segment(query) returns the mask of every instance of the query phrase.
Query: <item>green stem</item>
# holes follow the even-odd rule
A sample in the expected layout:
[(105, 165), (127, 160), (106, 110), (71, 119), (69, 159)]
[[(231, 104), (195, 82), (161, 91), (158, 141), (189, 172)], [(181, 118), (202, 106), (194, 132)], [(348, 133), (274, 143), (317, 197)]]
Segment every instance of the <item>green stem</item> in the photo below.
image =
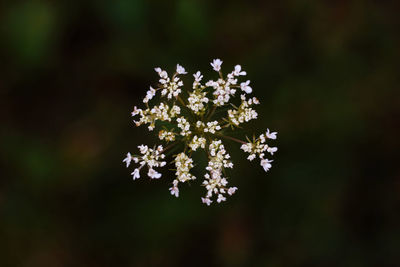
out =
[(213, 108), (207, 118), (207, 121), (211, 118), (214, 113), (216, 109), (216, 105), (214, 105)]
[(248, 144), (247, 143), (243, 141), (233, 137), (223, 135), (219, 134), (216, 134), (216, 135), (224, 138), (229, 139), (238, 143), (244, 144)]
[(181, 103), (183, 107), (187, 107), (186, 106), (183, 100), (179, 95), (178, 98), (177, 98), (180, 103)]
[(175, 143), (170, 144), (163, 149), (160, 153), (161, 154), (165, 153), (166, 151), (172, 148), (177, 144), (179, 143), (177, 142), (173, 142)]

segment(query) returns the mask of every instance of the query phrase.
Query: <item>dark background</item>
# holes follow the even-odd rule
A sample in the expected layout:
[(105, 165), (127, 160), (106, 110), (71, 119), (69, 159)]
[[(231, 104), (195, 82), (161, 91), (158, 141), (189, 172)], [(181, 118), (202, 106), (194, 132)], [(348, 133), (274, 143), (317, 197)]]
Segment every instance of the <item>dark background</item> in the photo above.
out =
[[(399, 1), (216, 1), (184, 0), (176, 1), (134, 0), (94, 1), (16, 1), (0, 5), (0, 116), (1, 120), (0, 151), (0, 266), (355, 266), (400, 266), (400, 171), (393, 167), (398, 164), (400, 100), (399, 93)], [(127, 151), (134, 152), (139, 144), (155, 144), (157, 140), (145, 127), (135, 128), (130, 115), (134, 105), (139, 105), (149, 85), (157, 83), (157, 76), (153, 68), (159, 66), (171, 72), (179, 62), (191, 73), (201, 69), (211, 79), (210, 60), (221, 57), (225, 73), (240, 63), (248, 73), (255, 94), (262, 103), (258, 108), (260, 118), (247, 129), (258, 134), (269, 128), (279, 132), (275, 145), (279, 147), (272, 169), (266, 175), (257, 162), (248, 162), (235, 143), (226, 143), (236, 167), (229, 172), (230, 184), (240, 188), (226, 203), (207, 207), (199, 201), (204, 192), (199, 181), (181, 187), (181, 196), (177, 199), (168, 192), (173, 173), (165, 173), (160, 180), (141, 179), (133, 182), (128, 169), (121, 162)]]

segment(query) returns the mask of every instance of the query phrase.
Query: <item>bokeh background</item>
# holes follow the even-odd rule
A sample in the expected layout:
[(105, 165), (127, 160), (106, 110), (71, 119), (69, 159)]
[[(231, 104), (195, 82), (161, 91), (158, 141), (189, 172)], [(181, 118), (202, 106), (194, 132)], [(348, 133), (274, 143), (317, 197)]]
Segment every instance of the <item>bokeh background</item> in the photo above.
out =
[[(163, 1), (149, 0), (87, 1), (17, 1), (1, 4), (0, 19), (0, 138), (1, 175), (0, 182), (0, 266), (355, 266), (400, 266), (400, 171), (394, 167), (398, 164), (400, 101), (399, 92), (399, 1), (213, 1), (191, 0)], [(231, 185), (239, 187), (239, 191), (224, 204), (207, 207), (199, 201), (204, 192), (199, 181), (182, 187), (179, 199), (170, 196), (168, 189), (174, 175), (165, 173), (161, 180), (140, 179), (134, 182), (121, 160), (141, 143), (154, 144), (156, 140), (145, 127), (135, 128), (130, 116), (133, 106), (139, 104), (149, 86), (158, 80), (153, 68), (159, 66), (171, 71), (179, 62), (190, 72), (210, 69), (209, 62), (214, 58), (222, 58), (224, 71), (231, 70), (235, 64), (241, 64), (248, 73), (254, 92), (263, 104), (258, 107), (260, 119), (248, 125), (249, 132), (260, 133), (268, 127), (279, 132), (273, 167), (267, 175), (256, 162), (247, 162), (235, 143), (226, 143), (236, 165), (229, 173)]]

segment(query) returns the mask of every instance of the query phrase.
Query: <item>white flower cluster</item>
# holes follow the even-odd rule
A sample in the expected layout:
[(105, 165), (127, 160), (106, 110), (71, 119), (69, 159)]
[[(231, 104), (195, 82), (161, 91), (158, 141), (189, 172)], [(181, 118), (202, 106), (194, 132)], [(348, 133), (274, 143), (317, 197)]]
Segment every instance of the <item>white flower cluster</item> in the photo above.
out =
[(206, 139), (203, 137), (199, 137), (196, 135), (195, 135), (192, 140), (189, 144), (189, 148), (190, 147), (192, 151), (196, 151), (199, 147), (204, 149), (206, 144)]
[(265, 150), (266, 151), (272, 155), (277, 151), (277, 147), (271, 147), (266, 144), (266, 139), (276, 139), (277, 137), (276, 138), (277, 132), (273, 132), (271, 133), (268, 128), (266, 134), (261, 134), (258, 139), (253, 140), (253, 142), (246, 143), (241, 146), (241, 149), (245, 152), (250, 153), (250, 155), (246, 158), (250, 161), (254, 160), (257, 156), (261, 159), (260, 164), (264, 169), (266, 171), (270, 170), (272, 160), (264, 159), (265, 154)]
[(181, 131), (180, 135), (185, 136), (191, 134), (190, 127), (190, 123), (183, 117), (179, 117), (177, 120), (177, 125), (181, 130)]
[(161, 95), (163, 96), (167, 95), (167, 98), (170, 99), (173, 97), (177, 97), (181, 92), (181, 88), (183, 85), (183, 83), (178, 76), (180, 74), (185, 74), (187, 73), (183, 67), (178, 64), (177, 66), (175, 75), (170, 79), (166, 71), (161, 69), (162, 68), (155, 68), (155, 71), (159, 74), (160, 78), (159, 80), (161, 87), (160, 86), (161, 91)]
[(200, 71), (197, 71), (194, 75), (193, 73), (194, 78), (193, 87), (193, 89), (195, 89), (199, 87), (201, 87), (201, 85), (200, 81), (202, 80), (203, 76)]
[(188, 103), (187, 107), (188, 107), (197, 115), (204, 114), (205, 110), (205, 106), (204, 104), (208, 103), (209, 99), (206, 96), (206, 92), (202, 92), (201, 90), (195, 90), (189, 95), (188, 99)]
[(159, 133), (159, 139), (162, 140), (166, 140), (168, 142), (174, 141), (175, 140), (175, 136), (176, 134), (174, 132), (165, 130), (160, 130)]
[(232, 187), (228, 188), (226, 186), (228, 183), (226, 178), (222, 177), (222, 173), (225, 168), (233, 168), (233, 163), (229, 160), (231, 156), (227, 153), (221, 140), (213, 140), (209, 147), (210, 159), (206, 168), (209, 173), (204, 174), (205, 179), (203, 183), (207, 190), (206, 196), (201, 201), (209, 206), (212, 202), (210, 198), (214, 195), (218, 195), (217, 202), (219, 203), (226, 200), (225, 193), (232, 195), (237, 189), (236, 187)]
[(132, 114), (132, 116), (140, 115), (140, 119), (137, 121), (133, 120), (137, 127), (143, 124), (149, 124), (148, 128), (151, 132), (153, 130), (155, 126), (155, 122), (158, 120), (163, 121), (171, 121), (176, 115), (180, 114), (180, 107), (175, 105), (173, 105), (170, 109), (169, 105), (162, 103), (161, 102), (159, 106), (154, 106), (154, 107), (150, 109), (151, 108), (144, 109), (146, 110), (138, 109), (135, 105), (134, 110), (131, 114)]
[(140, 167), (135, 169), (131, 174), (133, 175), (133, 180), (140, 178), (140, 171), (146, 164), (148, 167), (148, 176), (153, 179), (157, 179), (161, 177), (161, 173), (158, 173), (153, 167), (162, 167), (166, 165), (166, 161), (159, 161), (165, 158), (165, 155), (161, 152), (163, 152), (163, 147), (164, 146), (160, 145), (156, 148), (152, 149), (145, 145), (138, 146), (139, 150), (142, 155), (138, 156), (132, 156), (129, 152), (123, 162), (125, 162), (128, 168), (132, 160), (136, 163), (139, 163)]
[(205, 123), (201, 121), (197, 121), (196, 124), (196, 126), (197, 130), (201, 132), (215, 134), (217, 130), (218, 131), (221, 130), (221, 126), (219, 125), (218, 121), (212, 121)]
[(207, 127), (204, 128), (204, 132), (208, 132), (213, 134), (217, 133), (215, 132), (221, 130), (221, 128), (219, 124), (218, 125), (218, 121), (213, 121), (211, 122), (207, 122)]
[[(154, 168), (166, 166), (165, 153), (171, 153), (173, 148), (181, 148), (183, 152), (177, 154), (174, 158), (176, 178), (172, 181), (172, 185), (169, 189), (171, 194), (178, 197), (179, 193), (178, 184), (197, 179), (190, 171), (195, 166), (191, 155), (201, 150), (208, 156), (208, 163), (202, 184), (208, 192), (201, 199), (207, 206), (214, 202), (220, 203), (226, 200), (227, 195), (233, 195), (238, 187), (228, 187), (228, 180), (225, 170), (233, 168), (233, 164), (227, 151), (221, 139), (224, 138), (241, 144), (241, 149), (249, 154), (248, 160), (252, 161), (258, 156), (260, 160), (260, 164), (267, 172), (271, 167), (272, 160), (264, 158), (266, 151), (272, 155), (277, 151), (277, 147), (271, 147), (266, 144), (266, 139), (276, 139), (277, 133), (268, 131), (252, 141), (246, 142), (230, 136), (232, 130), (244, 123), (258, 118), (258, 114), (254, 108), (259, 102), (257, 98), (253, 97), (247, 99), (245, 94), (250, 94), (253, 90), (250, 86), (250, 81), (239, 81), (239, 77), (247, 75), (240, 65), (236, 65), (233, 70), (224, 77), (221, 71), (222, 61), (215, 58), (211, 63), (213, 70), (219, 73), (217, 78), (202, 84), (203, 76), (199, 70), (193, 74), (192, 90), (183, 92), (183, 82), (179, 76), (187, 73), (184, 67), (178, 64), (171, 78), (166, 71), (159, 68), (154, 68), (159, 76), (159, 85), (152, 87), (151, 85), (143, 100), (146, 108), (142, 109), (135, 107), (132, 113), (133, 117), (140, 117), (133, 122), (138, 126), (146, 124), (151, 132), (156, 126), (159, 130), (158, 135), (160, 140), (169, 144), (165, 148), (161, 145), (152, 149), (145, 145), (138, 146), (140, 154), (132, 156), (129, 152), (123, 161), (128, 168), (132, 160), (139, 165), (132, 173), (134, 180), (139, 178), (141, 169), (146, 165), (148, 170), (147, 175), (154, 180), (162, 176)], [(231, 102), (237, 97), (237, 90), (246, 93), (240, 95), (241, 104), (237, 107)], [(163, 99), (156, 105), (150, 106), (150, 102), (158, 98)]]
[(221, 106), (229, 102), (230, 98), (234, 96), (236, 92), (236, 88), (240, 88), (247, 93), (251, 93), (252, 91), (248, 85), (250, 81), (243, 83), (242, 82), (240, 86), (236, 86), (238, 82), (237, 77), (246, 75), (246, 72), (241, 70), (241, 65), (236, 65), (233, 71), (227, 75), (228, 76), (224, 79), (220, 71), (222, 63), (218, 58), (211, 63), (215, 71), (219, 72), (220, 76), (219, 80), (211, 80), (206, 83), (206, 85), (215, 88), (213, 93), (214, 97), (213, 103), (218, 106)]
[(150, 86), (150, 88), (147, 92), (146, 96), (143, 100), (143, 103), (148, 103), (149, 101), (150, 100), (155, 96), (156, 92), (156, 90)]
[(241, 95), (242, 104), (238, 107), (240, 108), (233, 109), (229, 109), (228, 111), (228, 115), (229, 123), (234, 126), (239, 126), (239, 124), (250, 121), (250, 120), (257, 119), (258, 115), (258, 114), (251, 106), (254, 104), (259, 104), (259, 100), (255, 97), (251, 98), (247, 101), (245, 95)]
[(184, 152), (178, 154), (175, 158), (176, 175), (177, 177), (173, 182), (173, 186), (169, 189), (172, 195), (179, 196), (179, 192), (178, 185), (179, 182), (183, 183), (189, 180), (195, 180), (196, 178), (194, 175), (190, 174), (190, 169), (194, 168), (193, 167), (193, 160), (187, 156)]

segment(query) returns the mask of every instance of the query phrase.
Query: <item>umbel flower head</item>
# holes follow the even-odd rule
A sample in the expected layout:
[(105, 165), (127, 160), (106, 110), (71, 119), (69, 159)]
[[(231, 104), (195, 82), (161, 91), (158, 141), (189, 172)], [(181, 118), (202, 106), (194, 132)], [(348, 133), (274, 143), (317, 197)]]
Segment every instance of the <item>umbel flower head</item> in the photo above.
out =
[(202, 184), (206, 190), (205, 196), (201, 198), (202, 202), (209, 206), (213, 201), (219, 203), (226, 200), (227, 195), (232, 195), (237, 191), (237, 187), (228, 186), (228, 179), (226, 175), (226, 169), (234, 168), (231, 158), (221, 139), (227, 139), (241, 144), (241, 149), (248, 154), (247, 159), (252, 161), (258, 158), (263, 169), (267, 172), (271, 167), (272, 160), (266, 158), (266, 154), (274, 154), (278, 148), (267, 145), (267, 139), (277, 139), (277, 133), (268, 130), (257, 137), (248, 138), (244, 141), (231, 136), (237, 129), (247, 122), (257, 119), (258, 115), (254, 107), (260, 104), (258, 98), (249, 96), (253, 91), (248, 80), (238, 81), (247, 73), (237, 64), (232, 71), (224, 76), (221, 70), (222, 60), (214, 59), (211, 63), (212, 68), (218, 74), (214, 80), (203, 82), (203, 76), (199, 70), (193, 74), (194, 79), (191, 88), (184, 90), (184, 86), (181, 76), (187, 74), (185, 68), (178, 64), (176, 70), (172, 76), (160, 68), (154, 68), (159, 77), (159, 82), (155, 89), (151, 86), (143, 100), (145, 108), (141, 109), (135, 106), (132, 114), (136, 126), (147, 125), (149, 132), (157, 128), (159, 141), (167, 144), (165, 147), (161, 145), (150, 147), (146, 145), (138, 146), (139, 154), (135, 155), (128, 153), (123, 161), (128, 168), (132, 161), (137, 165), (132, 174), (134, 180), (140, 178), (143, 172), (152, 179), (159, 179), (162, 175), (158, 170), (167, 165), (166, 154), (180, 148), (179, 153), (172, 155), (171, 163), (176, 176), (169, 190), (172, 195), (179, 197), (179, 184), (197, 179), (190, 171), (196, 166), (192, 158), (192, 154), (202, 150), (208, 160)]

